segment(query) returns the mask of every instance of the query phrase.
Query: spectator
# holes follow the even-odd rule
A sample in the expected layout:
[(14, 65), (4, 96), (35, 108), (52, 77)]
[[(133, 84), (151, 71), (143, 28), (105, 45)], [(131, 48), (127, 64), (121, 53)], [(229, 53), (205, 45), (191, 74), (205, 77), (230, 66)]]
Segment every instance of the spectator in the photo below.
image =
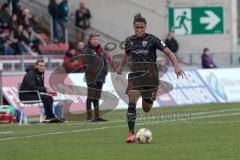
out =
[[(179, 49), (178, 43), (174, 37), (173, 38), (173, 33), (171, 32), (169, 32), (166, 39), (165, 38), (165, 43), (170, 50), (174, 53), (178, 60), (179, 58), (177, 55), (178, 47)], [(164, 61), (164, 62), (166, 66), (170, 65), (170, 62), (168, 58)]]
[[(107, 121), (104, 119), (100, 118), (99, 99), (100, 99), (103, 85), (105, 82), (106, 76), (108, 72), (107, 60), (106, 55), (101, 46), (100, 45), (99, 36), (101, 36), (97, 33), (94, 33), (89, 35), (89, 41), (87, 45), (83, 50), (83, 54), (87, 56), (87, 58), (83, 58), (84, 65), (87, 65), (87, 69), (85, 75), (88, 88), (88, 92), (86, 105), (87, 115), (87, 121), (90, 122), (103, 121)], [(94, 108), (94, 112), (95, 116), (93, 120), (92, 114), (92, 111), (91, 106), (93, 102)]]
[(19, 4), (17, 4), (17, 7), (15, 13), (17, 16), (20, 23), (20, 17), (24, 16), (23, 15), (23, 12), (25, 9), (23, 5)]
[[(36, 52), (39, 52), (39, 47), (40, 43), (44, 45), (46, 45), (46, 42), (42, 39), (40, 35), (35, 32), (32, 27), (33, 26), (28, 26), (26, 32), (25, 30), (24, 34), (26, 38), (26, 41), (27, 43), (30, 47), (32, 49)], [(29, 52), (33, 52), (31, 51), (29, 50)]]
[(81, 55), (84, 47), (84, 42), (80, 41), (79, 41), (76, 48), (77, 55)]
[(15, 53), (14, 49), (11, 47), (11, 42), (8, 38), (4, 43), (3, 48), (3, 54), (6, 55), (14, 55)]
[(33, 15), (30, 19), (30, 25), (31, 25), (34, 32), (38, 33), (39, 25), (39, 18), (35, 15)]
[(8, 0), (8, 4), (10, 4), (11, 1), (12, 7), (12, 14), (16, 14), (17, 10), (17, 6), (18, 6), (20, 0)]
[[(76, 22), (75, 23), (76, 27), (77, 27), (84, 30), (90, 27), (90, 22), (91, 14), (88, 8), (86, 8), (84, 2), (80, 2), (80, 4), (79, 8), (76, 12), (75, 14), (75, 18)], [(81, 35), (79, 36), (81, 36), (81, 40), (84, 40), (84, 32), (80, 31)]]
[(210, 54), (209, 53), (209, 49), (208, 48), (204, 48), (202, 56), (202, 68), (207, 69), (213, 68), (217, 68), (217, 67), (213, 61), (213, 60)]
[(82, 54), (82, 50), (84, 46), (84, 43), (83, 42), (79, 42), (77, 46), (77, 49), (75, 49), (75, 47), (70, 46), (70, 48), (69, 49), (64, 57), (64, 63), (65, 71), (68, 73), (77, 72), (81, 72), (83, 68), (83, 63), (82, 63), (80, 55)]
[(58, 26), (59, 21), (58, 17), (59, 19), (58, 10), (58, 6), (56, 2), (56, 0), (50, 0), (50, 2), (48, 6), (48, 11), (52, 18), (52, 23), (53, 23), (52, 25), (53, 29), (52, 27), (53, 33), (53, 37), (55, 42), (58, 42), (59, 41)]
[[(32, 91), (36, 90), (40, 92), (40, 97), (43, 103), (44, 108), (46, 112), (46, 117), (45, 122), (61, 122), (61, 120), (55, 117), (55, 116), (53, 113), (53, 99), (51, 96), (47, 95), (48, 92), (48, 94), (52, 93), (49, 89), (44, 86), (44, 78), (45, 64), (43, 60), (37, 60), (35, 68), (32, 68), (25, 71), (27, 72), (23, 79), (22, 83), (20, 87), (20, 91)], [(26, 95), (25, 93), (24, 97), (18, 97), (22, 100), (27, 99), (34, 98), (32, 94)]]
[(25, 51), (24, 46), (24, 44), (26, 40), (26, 37), (24, 36), (23, 27), (24, 26), (20, 25), (16, 28), (18, 29), (14, 31), (12, 31), (10, 39), (13, 43), (15, 49), (15, 53), (18, 54), (22, 55), (22, 53), (23, 55)]
[(78, 72), (84, 72), (85, 68), (84, 68), (81, 55), (83, 54), (83, 49), (85, 46), (84, 42), (80, 41), (77, 43), (76, 50), (76, 54), (81, 65), (79, 66), (81, 66), (78, 70)]
[(67, 35), (68, 37), (67, 32), (66, 26), (67, 28), (67, 23), (69, 20), (69, 15), (70, 11), (69, 13), (70, 10), (68, 4), (68, 0), (64, 0), (59, 4), (58, 8), (58, 12), (60, 25), (62, 29), (62, 30), (63, 37), (62, 35), (63, 42), (64, 40), (66, 43)]
[(0, 9), (0, 23), (8, 23), (10, 21), (11, 17), (8, 11), (7, 10), (8, 5), (7, 4), (3, 4)]
[(23, 25), (24, 28), (28, 28), (26, 27), (30, 25), (30, 20), (32, 16), (31, 15), (29, 9), (24, 9), (22, 13), (21, 17), (19, 17), (19, 21), (21, 25)]
[(172, 32), (169, 32), (167, 36), (167, 40), (166, 38), (165, 43), (172, 52), (175, 53), (175, 56), (179, 48), (178, 42), (177, 41), (174, 37)]
[(1, 32), (4, 33), (5, 33), (5, 35), (9, 33), (10, 31), (9, 26), (7, 22), (3, 22), (5, 23), (2, 23), (1, 28)]
[(11, 31), (12, 29), (13, 31), (17, 30), (18, 22), (18, 18), (16, 14), (13, 14), (11, 20), (9, 24), (10, 26), (9, 25)]

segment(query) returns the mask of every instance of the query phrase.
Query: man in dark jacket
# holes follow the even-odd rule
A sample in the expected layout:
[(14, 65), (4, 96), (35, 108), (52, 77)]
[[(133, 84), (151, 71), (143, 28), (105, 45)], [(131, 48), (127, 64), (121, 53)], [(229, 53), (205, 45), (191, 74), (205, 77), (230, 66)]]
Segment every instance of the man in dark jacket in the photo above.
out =
[(179, 47), (177, 40), (173, 37), (173, 33), (171, 32), (169, 32), (166, 41), (165, 39), (165, 43), (172, 52), (175, 53), (175, 56), (177, 52)]
[(86, 29), (90, 27), (90, 21), (89, 21), (91, 17), (91, 14), (89, 9), (85, 7), (85, 6), (84, 2), (80, 2), (80, 5), (78, 10), (76, 10), (75, 15), (76, 22), (75, 23), (76, 26), (82, 29)]
[(9, 23), (9, 22), (11, 18), (11, 17), (8, 11), (7, 12), (8, 5), (6, 4), (2, 4), (4, 5), (0, 6), (0, 22), (3, 23)]
[[(99, 38), (100, 35), (98, 33), (94, 33), (89, 35), (89, 41), (87, 45), (83, 50), (83, 54), (84, 56), (82, 57), (84, 65), (87, 66), (85, 77), (86, 77), (86, 81), (88, 88), (88, 96), (86, 104), (87, 116), (87, 121), (90, 122), (107, 121), (104, 119), (100, 118), (99, 104), (99, 100), (101, 96), (102, 87), (105, 82), (106, 76), (108, 72), (107, 60), (105, 52), (103, 50), (100, 45)], [(93, 119), (92, 115), (92, 111), (91, 106), (93, 102), (94, 108), (95, 118)]]
[(11, 2), (12, 6), (12, 14), (16, 14), (17, 10), (17, 5), (19, 4), (20, 0), (8, 0), (8, 4), (10, 4)]
[[(37, 60), (36, 65), (35, 67), (30, 69), (26, 70), (27, 72), (23, 79), (22, 83), (20, 87), (20, 91), (32, 91), (36, 90), (44, 94), (40, 94), (40, 97), (43, 103), (44, 108), (46, 112), (46, 117), (45, 121), (48, 122), (62, 122), (58, 119), (57, 119), (53, 113), (53, 98), (45, 93), (51, 93), (51, 91), (44, 86), (44, 76), (45, 64), (43, 60)], [(37, 99), (32, 96), (36, 96), (37, 95), (28, 94), (30, 95), (25, 94), (24, 95), (19, 97), (21, 99), (19, 100), (30, 99)]]
[[(91, 14), (89, 9), (85, 7), (85, 6), (84, 2), (80, 2), (80, 5), (78, 10), (76, 10), (75, 15), (75, 23), (76, 27), (77, 27), (83, 30), (88, 29), (90, 26), (90, 22)], [(81, 40), (84, 40), (85, 39), (85, 35), (84, 32), (80, 31), (79, 30), (78, 36), (79, 36)]]
[[(168, 48), (174, 53), (178, 60), (180, 58), (177, 56), (177, 52), (179, 48), (179, 46), (177, 40), (173, 37), (173, 33), (171, 32), (169, 32), (166, 39), (165, 38), (165, 43)], [(167, 66), (171, 64), (170, 63), (169, 59), (165, 59), (167, 60), (165, 62)]]
[(58, 9), (58, 3), (57, 5), (56, 0), (50, 0), (50, 2), (48, 6), (48, 11), (52, 18), (53, 26), (52, 25), (53, 29), (53, 36), (55, 41), (59, 41), (58, 28), (59, 19), (57, 18), (59, 18)]
[(70, 9), (68, 4), (68, 0), (63, 0), (58, 6), (58, 10), (59, 22), (62, 29), (62, 34), (63, 34), (62, 38), (66, 43), (67, 29), (67, 24), (69, 20)]

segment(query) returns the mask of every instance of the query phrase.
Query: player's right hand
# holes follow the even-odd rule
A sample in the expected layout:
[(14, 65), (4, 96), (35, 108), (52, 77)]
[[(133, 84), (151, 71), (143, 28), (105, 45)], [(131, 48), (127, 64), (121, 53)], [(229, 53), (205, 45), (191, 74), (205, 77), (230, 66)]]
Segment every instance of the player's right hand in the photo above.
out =
[(177, 76), (177, 78), (181, 77), (184, 78), (185, 74), (183, 70), (178, 66), (176, 67), (175, 68), (175, 72)]

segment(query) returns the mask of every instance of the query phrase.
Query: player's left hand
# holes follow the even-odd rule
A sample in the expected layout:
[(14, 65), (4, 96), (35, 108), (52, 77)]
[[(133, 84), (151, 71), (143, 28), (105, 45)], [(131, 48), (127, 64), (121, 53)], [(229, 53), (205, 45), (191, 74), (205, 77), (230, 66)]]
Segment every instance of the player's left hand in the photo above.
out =
[(177, 76), (177, 78), (181, 77), (184, 78), (185, 74), (183, 70), (178, 66), (176, 67), (175, 68), (175, 72)]

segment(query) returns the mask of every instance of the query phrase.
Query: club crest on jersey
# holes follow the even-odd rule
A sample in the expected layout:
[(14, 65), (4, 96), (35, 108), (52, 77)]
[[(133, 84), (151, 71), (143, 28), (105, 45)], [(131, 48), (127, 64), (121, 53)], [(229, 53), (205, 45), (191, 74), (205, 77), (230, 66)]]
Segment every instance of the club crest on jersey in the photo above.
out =
[(165, 48), (166, 46), (166, 45), (162, 40), (161, 43)]
[(143, 47), (146, 47), (148, 42), (147, 41), (143, 41), (142, 43)]

